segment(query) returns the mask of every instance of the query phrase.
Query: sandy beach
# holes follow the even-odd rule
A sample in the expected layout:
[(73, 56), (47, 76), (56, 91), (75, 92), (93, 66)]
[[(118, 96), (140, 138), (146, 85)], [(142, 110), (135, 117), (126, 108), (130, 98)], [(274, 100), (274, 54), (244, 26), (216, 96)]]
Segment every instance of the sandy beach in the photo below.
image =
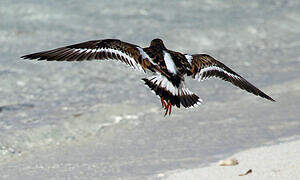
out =
[[(235, 166), (221, 166), (217, 163), (213, 163), (206, 167), (196, 169), (182, 170), (176, 170), (176, 171), (158, 174), (156, 177), (169, 180), (185, 180), (212, 179), (210, 180), (219, 179), (266, 179), (279, 180), (283, 179), (288, 180), (299, 179), (300, 177), (299, 171), (300, 167), (300, 160), (299, 156), (300, 150), (300, 140), (295, 140), (293, 141), (285, 142), (281, 142), (275, 145), (273, 145), (246, 150), (233, 155), (228, 158), (235, 158), (238, 160), (239, 164)], [(246, 175), (245, 174), (250, 168), (252, 172)], [(297, 136), (296, 139), (300, 139)]]

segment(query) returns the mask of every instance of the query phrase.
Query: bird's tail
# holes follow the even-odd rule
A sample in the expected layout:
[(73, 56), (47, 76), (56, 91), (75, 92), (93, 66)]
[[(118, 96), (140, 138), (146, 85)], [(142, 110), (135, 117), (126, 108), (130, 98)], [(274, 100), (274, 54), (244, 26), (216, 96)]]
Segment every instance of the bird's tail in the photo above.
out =
[(156, 74), (156, 75), (142, 79), (145, 83), (151, 90), (154, 93), (161, 98), (168, 102), (169, 101), (172, 105), (176, 105), (179, 109), (180, 108), (180, 104), (184, 106), (186, 108), (194, 107), (201, 104), (202, 100), (196, 95), (192, 92), (186, 88), (185, 89), (184, 84), (182, 81), (179, 87), (174, 86), (166, 77), (160, 74)]

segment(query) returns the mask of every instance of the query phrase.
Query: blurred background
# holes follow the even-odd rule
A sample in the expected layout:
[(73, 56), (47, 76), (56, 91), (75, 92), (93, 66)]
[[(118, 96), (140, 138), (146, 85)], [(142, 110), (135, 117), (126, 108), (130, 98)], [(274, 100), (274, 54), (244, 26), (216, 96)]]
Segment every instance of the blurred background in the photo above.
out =
[[(237, 152), (251, 148), (296, 139), (300, 134), (300, 119), (300, 2), (296, 0), (237, 1), (197, 0), (184, 1), (170, 0), (160, 1), (156, 0), (148, 1), (131, 0), (123, 1), (112, 0), (108, 1), (89, 0), (84, 2), (78, 0), (50, 1), (28, 0), (24, 1), (12, 0), (1, 0), (0, 11), (0, 176), (9, 179), (59, 179), (65, 177), (73, 179), (96, 179), (100, 177), (107, 179), (123, 178), (127, 179), (154, 178), (160, 173), (176, 169), (201, 167)], [(172, 116), (165, 117), (159, 101), (140, 80), (146, 75), (135, 72), (122, 63), (98, 61), (84, 62), (38, 62), (19, 59), (22, 55), (90, 40), (114, 38), (146, 47), (154, 37), (163, 39), (167, 48), (184, 53), (207, 53), (227, 65), (276, 100), (274, 103), (245, 92), (226, 82), (216, 79), (200, 82), (187, 79), (187, 86), (204, 100), (203, 106), (188, 110), (174, 108)]]

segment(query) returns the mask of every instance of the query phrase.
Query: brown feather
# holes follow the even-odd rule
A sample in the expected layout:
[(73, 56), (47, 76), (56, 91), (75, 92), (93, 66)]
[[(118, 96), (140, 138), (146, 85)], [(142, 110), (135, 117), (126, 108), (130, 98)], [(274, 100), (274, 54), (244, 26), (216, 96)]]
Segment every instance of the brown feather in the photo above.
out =
[[(199, 78), (202, 74), (202, 79), (204, 79), (210, 77), (216, 77), (226, 81), (230, 82), (234, 85), (242, 89), (254, 94), (272, 101), (276, 101), (270, 97), (250, 83), (245, 79), (232, 70), (228, 67), (222, 63), (216, 60), (212, 57), (208, 55), (204, 54), (196, 54), (191, 56), (193, 57), (192, 64), (191, 72), (193, 75), (191, 76), (195, 79), (197, 74)], [(209, 68), (207, 67), (213, 67), (216, 69), (212, 69), (204, 71), (200, 74), (201, 70), (205, 70), (205, 68)]]

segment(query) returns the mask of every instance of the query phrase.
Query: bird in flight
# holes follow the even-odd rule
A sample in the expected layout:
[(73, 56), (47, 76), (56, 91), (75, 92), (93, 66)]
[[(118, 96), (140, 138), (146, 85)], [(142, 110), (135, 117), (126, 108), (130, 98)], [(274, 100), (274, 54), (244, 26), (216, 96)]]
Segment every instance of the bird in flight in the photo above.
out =
[(39, 52), (22, 56), (23, 59), (31, 59), (51, 61), (72, 61), (95, 60), (115, 60), (120, 61), (135, 69), (145, 73), (152, 72), (152, 76), (143, 78), (144, 83), (158, 96), (165, 111), (165, 117), (167, 114), (171, 115), (173, 105), (174, 106), (188, 108), (197, 106), (201, 104), (202, 100), (185, 86), (185, 76), (189, 76), (196, 80), (204, 80), (208, 78), (215, 77), (227, 81), (240, 88), (263, 98), (273, 101), (276, 101), (254, 86), (245, 79), (225, 65), (207, 54), (184, 54), (167, 49), (161, 39), (153, 39), (148, 47), (143, 48), (137, 45), (132, 44), (115, 39), (104, 39), (102, 40), (95, 40), (58, 48), (51, 50)]

